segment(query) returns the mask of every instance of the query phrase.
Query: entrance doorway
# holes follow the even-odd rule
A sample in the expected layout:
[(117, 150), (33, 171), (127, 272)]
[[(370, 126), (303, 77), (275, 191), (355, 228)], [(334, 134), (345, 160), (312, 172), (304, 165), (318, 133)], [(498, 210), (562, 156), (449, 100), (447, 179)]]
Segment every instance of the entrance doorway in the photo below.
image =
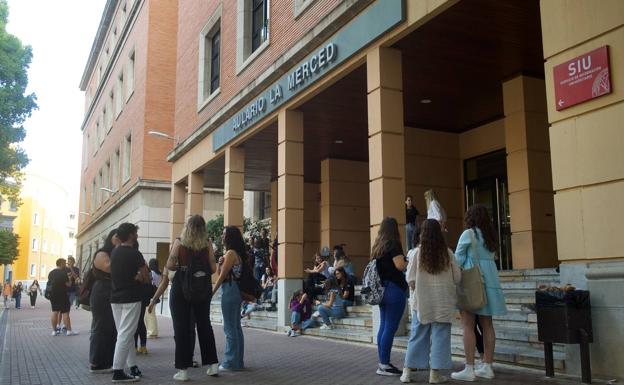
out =
[(466, 209), (475, 204), (482, 204), (487, 208), (498, 236), (499, 248), (497, 254), (499, 258), (496, 262), (499, 269), (504, 270), (513, 270), (511, 250), (511, 234), (507, 178), (506, 155), (505, 151), (501, 150), (473, 158), (464, 161), (465, 198)]

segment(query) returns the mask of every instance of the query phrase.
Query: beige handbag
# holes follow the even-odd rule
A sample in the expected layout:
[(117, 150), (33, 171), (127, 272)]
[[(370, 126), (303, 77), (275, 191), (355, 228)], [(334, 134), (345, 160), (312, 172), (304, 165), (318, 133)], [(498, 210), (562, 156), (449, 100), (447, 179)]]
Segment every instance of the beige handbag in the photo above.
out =
[(461, 278), (461, 283), (458, 288), (458, 304), (460, 309), (471, 312), (481, 308), (487, 304), (487, 297), (485, 291), (483, 276), (478, 264), (477, 243), (474, 230), (471, 230), (471, 243), (473, 258), (473, 267), (465, 270), (462, 265)]

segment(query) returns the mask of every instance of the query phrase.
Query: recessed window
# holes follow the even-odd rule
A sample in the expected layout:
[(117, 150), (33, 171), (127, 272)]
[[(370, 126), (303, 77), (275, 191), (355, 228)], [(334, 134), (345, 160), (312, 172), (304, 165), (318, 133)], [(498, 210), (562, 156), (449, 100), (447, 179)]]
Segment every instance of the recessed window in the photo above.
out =
[(103, 201), (102, 196), (102, 190), (99, 188), (104, 186), (102, 185), (103, 179), (103, 173), (101, 169), (100, 170), (98, 173), (98, 178), (96, 194), (97, 194), (97, 207), (100, 207)]
[(33, 221), (34, 225), (39, 225), (39, 215), (38, 213), (34, 213), (33, 216)]
[(135, 51), (133, 50), (130, 54), (128, 58), (127, 70), (126, 83), (126, 102), (133, 93), (134, 89), (135, 73)]
[(252, 17), (251, 38), (252, 42), (251, 51), (252, 53), (258, 49), (264, 41), (266, 41), (268, 33), (267, 0), (252, 0)]
[(238, 0), (237, 35), (237, 73), (239, 73), (263, 51), (268, 46), (270, 38), (270, 0)]
[(119, 148), (117, 148), (114, 153), (112, 158), (111, 167), (110, 179), (111, 179), (110, 183), (112, 191), (117, 191), (119, 186), (119, 170), (120, 152)]
[(35, 264), (31, 264), (30, 267), (30, 277), (35, 277), (36, 275), (36, 266)]
[(113, 105), (114, 107), (114, 92), (112, 89), (109, 94), (109, 97), (107, 103), (107, 107), (108, 115), (106, 121), (107, 133), (111, 130), (114, 118)]
[(198, 90), (198, 104), (200, 108), (217, 95), (220, 88), (220, 83), (221, 35), (220, 22), (221, 24), (221, 6), (219, 6), (207, 23), (200, 34), (199, 57), (199, 72), (198, 77), (199, 81)]
[(93, 213), (96, 211), (96, 181), (95, 177), (92, 181), (92, 186), (90, 200), (90, 212)]
[(33, 238), (32, 241), (32, 251), (38, 251), (39, 249), (39, 245), (38, 240), (37, 238)]
[(47, 242), (48, 241), (44, 239), (42, 243), (42, 251), (44, 252), (48, 252)]
[(123, 178), (124, 182), (125, 182), (130, 179), (131, 167), (131, 150), (132, 144), (131, 135), (129, 135), (125, 138), (124, 147), (123, 172)]
[(123, 80), (124, 82), (123, 72), (122, 72), (118, 75), (117, 82), (115, 89), (115, 103), (116, 117), (119, 117), (123, 109), (123, 96), (122, 98), (123, 90)]

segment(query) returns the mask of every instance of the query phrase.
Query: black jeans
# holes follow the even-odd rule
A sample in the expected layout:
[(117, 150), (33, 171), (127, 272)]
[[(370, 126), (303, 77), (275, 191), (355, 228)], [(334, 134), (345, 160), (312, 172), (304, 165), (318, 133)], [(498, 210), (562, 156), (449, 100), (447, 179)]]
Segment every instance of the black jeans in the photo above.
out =
[(89, 355), (90, 363), (95, 366), (103, 368), (112, 367), (115, 347), (117, 337), (117, 333), (111, 307), (110, 299), (111, 291), (111, 284), (110, 280), (97, 280), (93, 285), (90, 297), (90, 301), (92, 317), (90, 343)]
[(141, 305), (141, 311), (138, 323), (137, 330), (134, 336), (135, 348), (137, 348), (138, 341), (140, 337), (140, 346), (145, 347), (147, 342), (147, 331), (146, 326), (144, 320), (146, 310), (146, 306), (143, 302)]
[(30, 303), (31, 307), (33, 307), (35, 306), (38, 293), (36, 292), (31, 292), (30, 295)]
[(192, 363), (195, 343), (195, 326), (197, 329), (197, 333), (201, 353), (202, 365), (208, 365), (218, 363), (214, 334), (211, 324), (210, 317), (210, 298), (203, 302), (194, 304), (186, 301), (182, 292), (181, 281), (181, 275), (182, 271), (178, 271), (173, 281), (169, 299), (174, 331), (175, 347), (175, 369), (185, 369), (192, 367)]

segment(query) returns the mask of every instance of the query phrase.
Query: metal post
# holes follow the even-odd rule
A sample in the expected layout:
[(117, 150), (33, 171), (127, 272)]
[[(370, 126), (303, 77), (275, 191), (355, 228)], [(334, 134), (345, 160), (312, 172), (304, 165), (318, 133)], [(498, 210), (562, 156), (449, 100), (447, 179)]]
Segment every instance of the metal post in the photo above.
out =
[(587, 384), (591, 384), (591, 366), (589, 348), (589, 336), (587, 332), (583, 329), (579, 329), (580, 341), (580, 356), (581, 364), (582, 382)]
[(553, 347), (552, 342), (544, 342), (544, 350), (545, 364), (546, 376), (549, 377), (553, 377), (555, 376), (554, 372), (554, 368)]

